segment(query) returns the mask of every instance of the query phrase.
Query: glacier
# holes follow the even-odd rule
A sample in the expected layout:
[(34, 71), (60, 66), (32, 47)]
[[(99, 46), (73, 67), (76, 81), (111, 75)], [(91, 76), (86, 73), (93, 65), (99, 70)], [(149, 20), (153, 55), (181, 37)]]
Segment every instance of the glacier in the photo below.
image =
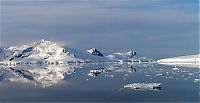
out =
[(168, 58), (157, 60), (157, 63), (167, 65), (173, 65), (177, 66), (190, 67), (200, 68), (200, 54), (195, 54), (197, 55), (190, 55), (180, 56), (176, 57)]

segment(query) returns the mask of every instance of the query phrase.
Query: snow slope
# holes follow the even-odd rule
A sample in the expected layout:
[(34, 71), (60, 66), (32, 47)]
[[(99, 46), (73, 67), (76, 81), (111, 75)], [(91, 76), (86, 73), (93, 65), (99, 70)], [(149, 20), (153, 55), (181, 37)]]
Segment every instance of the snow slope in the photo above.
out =
[(199, 63), (200, 61), (200, 54), (196, 54), (198, 55), (192, 55), (182, 56), (170, 58), (161, 59), (156, 62), (161, 63)]
[(75, 63), (97, 62), (136, 62), (151, 61), (151, 59), (149, 59), (146, 57), (141, 57), (136, 56), (136, 52), (135, 51), (131, 51), (120, 53), (113, 53), (105, 55), (100, 51), (95, 48), (90, 49), (86, 50), (82, 50), (65, 47), (67, 48), (65, 48), (59, 45), (54, 42), (48, 41), (46, 41), (42, 39), (43, 40), (41, 40), (37, 42), (31, 43), (27, 45), (17, 46), (16, 47), (2, 48), (0, 50), (0, 64), (7, 64), (5, 65), (14, 64), (23, 64), (21, 63), (30, 64), (56, 64)]
[(153, 61), (153, 60), (147, 57), (143, 56), (137, 56), (136, 52), (134, 51), (127, 51), (129, 52), (124, 52), (120, 53), (116, 52), (116, 53), (109, 54), (106, 56), (109, 60), (114, 61), (119, 61), (122, 62), (120, 61), (125, 62), (149, 62)]
[(89, 50), (81, 50), (67, 47), (65, 49), (69, 52), (74, 54), (75, 57), (80, 59), (84, 61), (85, 62), (103, 62), (108, 61), (108, 58), (107, 58), (103, 56), (94, 55), (90, 52), (87, 51)]
[(160, 64), (171, 65), (186, 67), (191, 67), (200, 68), (200, 54), (195, 54), (197, 55), (192, 55), (182, 56), (170, 58), (162, 59), (156, 61)]
[(4, 50), (3, 52), (5, 56), (2, 56), (2, 58), (5, 58), (1, 61), (5, 62), (14, 63), (22, 63), (20, 62), (27, 63), (53, 63), (57, 62), (60, 63), (64, 62), (79, 61), (83, 61), (81, 60), (76, 58), (71, 54), (65, 50), (65, 49), (53, 42), (48, 41), (44, 41), (43, 39), (41, 40), (28, 45), (25, 45), (17, 47), (10, 47)]

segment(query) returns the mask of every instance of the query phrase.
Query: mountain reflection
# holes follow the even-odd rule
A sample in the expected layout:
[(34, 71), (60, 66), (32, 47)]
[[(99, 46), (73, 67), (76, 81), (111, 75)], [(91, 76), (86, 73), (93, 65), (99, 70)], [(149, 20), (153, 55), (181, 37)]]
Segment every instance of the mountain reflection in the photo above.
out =
[[(51, 86), (58, 83), (58, 82), (62, 80), (66, 80), (69, 78), (73, 78), (79, 75), (73, 75), (76, 74), (88, 74), (88, 76), (92, 76), (95, 77), (99, 74), (105, 72), (103, 73), (114, 72), (126, 72), (129, 74), (136, 72), (136, 69), (135, 69), (131, 66), (124, 67), (119, 65), (111, 65), (105, 66), (105, 65), (98, 67), (100, 68), (92, 69), (83, 69), (91, 66), (89, 65), (61, 65), (63, 66), (55, 65), (49, 65), (45, 66), (38, 66), (34, 67), (30, 66), (12, 67), (5, 67), (0, 69), (0, 81), (4, 81), (2, 80), (13, 82), (28, 83), (40, 86), (45, 87)], [(78, 69), (82, 69), (82, 71), (77, 71)], [(108, 74), (107, 76), (109, 76)], [(111, 78), (111, 75), (110, 76)]]
[[(71, 78), (77, 78), (81, 76), (86, 77), (87, 80), (91, 80), (87, 78), (101, 77), (112, 78), (119, 77), (125, 80), (130, 78), (134, 79), (133, 78), (137, 79), (141, 78), (141, 80), (147, 81), (151, 83), (162, 81), (164, 78), (167, 79), (185, 79), (185, 80), (193, 78), (193, 80), (198, 81), (199, 73), (198, 69), (193, 69), (196, 71), (190, 71), (186, 68), (177, 68), (170, 66), (164, 66), (156, 64), (147, 64), (149, 63), (143, 64), (138, 63), (134, 64), (121, 64), (110, 63), (106, 64), (93, 64), (71, 65), (53, 65), (31, 66), (27, 66), (5, 67), (0, 67), (0, 81), (5, 81), (22, 83), (26, 84), (27, 83), (41, 87), (45, 88), (46, 87), (52, 86), (57, 84), (61, 81), (67, 81)], [(133, 84), (133, 81), (129, 81), (132, 82)]]
[(37, 85), (44, 87), (51, 86), (54, 84), (56, 84), (61, 80), (62, 80), (68, 75), (73, 75), (71, 74), (75, 73), (75, 69), (80, 68), (77, 66), (63, 66), (47, 65), (49, 66), (39, 67), (16, 67), (2, 68), (0, 76), (1, 80), (7, 80), (12, 82), (16, 82), (29, 83)]

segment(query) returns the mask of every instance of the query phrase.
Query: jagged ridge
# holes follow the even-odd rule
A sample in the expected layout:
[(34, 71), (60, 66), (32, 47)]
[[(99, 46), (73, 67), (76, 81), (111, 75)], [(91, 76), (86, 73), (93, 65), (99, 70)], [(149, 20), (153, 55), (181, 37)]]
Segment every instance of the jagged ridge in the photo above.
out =
[(64, 48), (61, 46), (55, 43), (50, 41), (46, 41), (42, 39), (42, 40), (33, 43), (29, 45), (24, 45), (17, 47), (10, 47), (6, 49), (5, 48), (0, 50), (1, 60), (1, 61), (6, 62), (10, 62), (14, 63), (18, 62), (34, 63), (55, 63), (59, 64), (75, 62), (77, 63), (84, 62), (117, 62), (134, 62), (145, 61), (149, 61), (151, 60), (145, 57), (137, 57), (135, 51), (131, 51), (122, 53), (114, 53), (106, 55), (105, 55), (101, 52), (95, 48), (90, 49), (83, 51), (85, 50), (81, 50), (70, 48)]

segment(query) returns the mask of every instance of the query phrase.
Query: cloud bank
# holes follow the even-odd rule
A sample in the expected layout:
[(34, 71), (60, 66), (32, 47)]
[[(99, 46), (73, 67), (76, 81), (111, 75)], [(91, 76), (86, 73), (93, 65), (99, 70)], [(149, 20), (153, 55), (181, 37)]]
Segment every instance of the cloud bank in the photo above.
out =
[(104, 51), (127, 50), (134, 49), (134, 50), (149, 54), (154, 54), (159, 51), (162, 54), (171, 54), (175, 53), (184, 54), (194, 53), (198, 52), (199, 31), (198, 22), (198, 2), (192, 1), (179, 1), (169, 0), (165, 1), (155, 0), (143, 0), (135, 1), (127, 0), (121, 1), (111, 0), (107, 1), (97, 0), (79, 0), (75, 1), (15, 1), (1, 1), (1, 40), (2, 46), (15, 45), (37, 40), (42, 38), (55, 41), (65, 42), (69, 46), (82, 49), (86, 49), (92, 47), (96, 47)]

